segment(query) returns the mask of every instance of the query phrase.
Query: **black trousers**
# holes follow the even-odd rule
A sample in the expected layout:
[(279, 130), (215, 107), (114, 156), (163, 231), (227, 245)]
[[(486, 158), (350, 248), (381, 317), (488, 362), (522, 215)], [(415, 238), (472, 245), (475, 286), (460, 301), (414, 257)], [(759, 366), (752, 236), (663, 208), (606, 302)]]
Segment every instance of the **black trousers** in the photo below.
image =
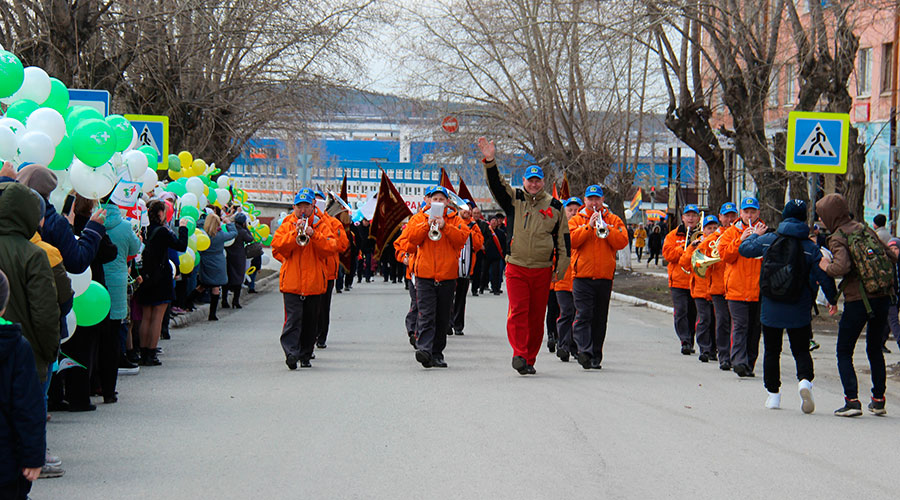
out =
[(26, 479), (19, 473), (17, 479), (8, 483), (0, 484), (0, 500), (25, 500), (32, 487), (32, 483)]
[(475, 264), (471, 278), (471, 287), (473, 295), (479, 293), (483, 288), (482, 284), (484, 279), (484, 272), (486, 257), (484, 252), (482, 250), (476, 254)]
[(845, 303), (839, 326), (836, 349), (838, 369), (845, 395), (848, 399), (856, 399), (858, 395), (858, 381), (853, 364), (853, 353), (863, 328), (866, 327), (866, 352), (871, 373), (872, 387), (872, 397), (880, 399), (884, 397), (886, 386), (886, 368), (882, 350), (883, 342), (883, 333), (887, 320), (887, 315), (890, 299), (886, 297), (869, 298), (872, 315), (867, 314), (862, 299)]
[(676, 288), (672, 287), (670, 291), (673, 302), (674, 312), (674, 326), (680, 342), (690, 344), (693, 348), (694, 340), (697, 312), (695, 303), (690, 293), (689, 289)]
[(122, 320), (112, 320), (107, 317), (102, 323), (102, 328), (98, 340), (98, 353), (95, 373), (98, 379), (103, 397), (114, 397), (116, 393), (118, 370), (121, 353), (120, 340), (120, 333)]
[[(60, 377), (53, 377), (54, 380), (60, 379), (63, 393), (63, 399), (68, 402), (71, 406), (81, 408), (91, 404), (90, 398), (91, 392), (91, 376), (96, 367), (100, 339), (103, 334), (105, 320), (93, 326), (76, 328), (73, 336), (65, 343), (60, 346), (61, 353), (85, 367), (75, 366), (59, 372)], [(64, 358), (61, 354), (60, 359)]]
[(333, 290), (335, 285), (335, 280), (328, 280), (325, 294), (321, 296), (320, 303), (318, 310), (319, 315), (317, 320), (318, 328), (317, 343), (325, 345), (329, 331), (331, 306)]
[(418, 308), (418, 318), (417, 322), (418, 334), (416, 346), (418, 350), (430, 352), (435, 359), (443, 359), (443, 351), (446, 346), (446, 333), (449, 329), (453, 298), (455, 291), (455, 280), (449, 280), (438, 282), (433, 280), (416, 278), (416, 292)]
[(290, 293), (283, 293), (285, 320), (280, 340), (285, 355), (292, 355), (301, 360), (309, 360), (314, 350), (317, 334), (318, 309), (320, 305), (320, 295), (308, 296), (303, 296)]
[(556, 339), (558, 336), (557, 322), (560, 314), (560, 307), (558, 303), (556, 294), (552, 290), (548, 297), (548, 302), (546, 316), (546, 324), (548, 335), (548, 340), (551, 338)]
[(372, 253), (363, 253), (362, 257), (358, 262), (357, 279), (359, 283), (364, 277), (367, 282), (371, 280), (372, 276), (372, 269), (371, 265)]
[(461, 332), (464, 330), (465, 324), (466, 300), (469, 287), (469, 278), (457, 278), (453, 302), (453, 308), (451, 324), (452, 328), (455, 332)]
[(641, 260), (643, 252), (644, 247), (635, 247), (635, 250), (638, 262), (641, 262)]
[(572, 334), (573, 323), (575, 316), (575, 308), (573, 294), (571, 291), (560, 290), (555, 292), (560, 313), (557, 322), (558, 348), (563, 349), (570, 353), (576, 352), (577, 347), (575, 345)]
[[(764, 344), (764, 357), (763, 361), (764, 377), (764, 384), (767, 390), (772, 393), (778, 393), (781, 385), (780, 374), (780, 356), (782, 351), (783, 335), (784, 329), (780, 328), (770, 327), (763, 325), (762, 329)], [(809, 349), (809, 344), (812, 334), (811, 325), (808, 324), (800, 328), (792, 329), (786, 329), (792, 354), (795, 360), (798, 380), (807, 380), (812, 381), (814, 377), (813, 362)]]
[(602, 360), (602, 350), (607, 331), (608, 312), (612, 288), (612, 280), (601, 279), (575, 278), (573, 282), (573, 295), (576, 312), (573, 327), (573, 336), (579, 353), (589, 353), (594, 359)]
[(486, 263), (480, 290), (483, 293), (489, 283), (492, 292), (499, 292), (501, 289), (501, 279), (503, 267), (503, 259), (487, 260)]
[(411, 301), (410, 303), (410, 307), (405, 319), (405, 324), (408, 336), (412, 336), (417, 335), (418, 308), (416, 286), (416, 280), (410, 280), (408, 290)]

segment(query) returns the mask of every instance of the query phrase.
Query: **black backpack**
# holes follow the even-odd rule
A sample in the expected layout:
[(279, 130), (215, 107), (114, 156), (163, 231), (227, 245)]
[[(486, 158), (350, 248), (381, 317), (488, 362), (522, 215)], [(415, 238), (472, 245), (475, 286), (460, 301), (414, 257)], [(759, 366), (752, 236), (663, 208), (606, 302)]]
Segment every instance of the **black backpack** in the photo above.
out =
[(795, 302), (804, 289), (808, 288), (810, 268), (803, 251), (801, 239), (782, 235), (778, 235), (763, 257), (760, 275), (760, 291), (761, 295), (773, 300), (781, 302)]

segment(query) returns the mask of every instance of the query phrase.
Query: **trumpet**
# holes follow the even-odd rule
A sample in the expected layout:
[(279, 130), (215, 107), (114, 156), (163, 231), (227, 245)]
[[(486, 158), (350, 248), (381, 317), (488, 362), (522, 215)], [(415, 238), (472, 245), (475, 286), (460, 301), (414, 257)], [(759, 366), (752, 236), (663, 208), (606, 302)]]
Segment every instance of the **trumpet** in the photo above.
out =
[(305, 218), (297, 222), (297, 234), (296, 241), (298, 245), (302, 247), (308, 245), (310, 237), (306, 234), (306, 230), (308, 226), (308, 218)]
[(431, 222), (430, 227), (428, 233), (428, 238), (432, 241), (439, 241), (442, 237), (442, 233), (439, 228), (438, 223), (436, 219)]
[(609, 229), (607, 224), (603, 218), (601, 214), (597, 221), (595, 225), (596, 229), (596, 237), (602, 239), (606, 239), (609, 235)]
[[(718, 251), (717, 246), (710, 245), (713, 247), (712, 256), (707, 256), (699, 249), (695, 250), (691, 257), (691, 267), (699, 277), (704, 278), (709, 267), (721, 261)], [(716, 245), (718, 244), (718, 239), (715, 244)]]

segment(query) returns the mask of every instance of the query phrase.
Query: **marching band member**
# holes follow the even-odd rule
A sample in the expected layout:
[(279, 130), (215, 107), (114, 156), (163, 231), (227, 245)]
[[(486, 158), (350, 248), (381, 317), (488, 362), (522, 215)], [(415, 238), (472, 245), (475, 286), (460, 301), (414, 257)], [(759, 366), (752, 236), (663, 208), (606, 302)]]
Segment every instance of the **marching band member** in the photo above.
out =
[(282, 263), (279, 279), (280, 290), (283, 294), (285, 318), (281, 340), (288, 368), (294, 370), (299, 362), (301, 367), (311, 367), (310, 361), (318, 334), (317, 323), (322, 297), (327, 288), (326, 269), (328, 257), (337, 252), (338, 242), (323, 214), (315, 205), (315, 197), (312, 189), (304, 188), (295, 196), (293, 211), (284, 220), (277, 230), (272, 241), (273, 256)]
[(326, 258), (326, 270), (327, 288), (322, 297), (319, 309), (318, 330), (316, 345), (318, 349), (325, 349), (330, 323), (330, 318), (332, 295), (340, 264), (340, 253), (345, 251), (349, 246), (349, 241), (342, 222), (326, 213), (324, 208), (326, 200), (325, 194), (320, 190), (315, 190), (317, 209), (322, 212), (324, 221), (329, 225), (337, 242), (337, 251)]
[(691, 271), (690, 267), (684, 269), (680, 264), (680, 260), (689, 243), (688, 239), (697, 231), (700, 220), (700, 211), (696, 204), (690, 204), (685, 207), (682, 217), (682, 224), (668, 234), (665, 239), (662, 252), (664, 258), (668, 264), (668, 281), (674, 309), (674, 322), (676, 333), (681, 343), (681, 353), (688, 356), (694, 352), (693, 346), (694, 342), (696, 310), (690, 291), (690, 279)]
[[(430, 188), (431, 204), (412, 217), (408, 224), (408, 245), (417, 247), (413, 271), (416, 279), (416, 293), (418, 309), (416, 351), (416, 360), (426, 368), (432, 367), (447, 368), (443, 353), (446, 343), (446, 335), (450, 328), (455, 283), (458, 276), (458, 256), (470, 235), (469, 229), (455, 211), (446, 206), (449, 199), (446, 189), (440, 186)], [(435, 217), (430, 214), (431, 205), (442, 203), (445, 207), (441, 217)]]
[(603, 191), (599, 185), (590, 185), (585, 192), (585, 207), (568, 221), (572, 250), (573, 296), (576, 310), (572, 333), (577, 347), (577, 360), (584, 369), (601, 369), (602, 349), (606, 334), (609, 305), (616, 266), (616, 252), (628, 246), (628, 233), (623, 221), (604, 206)]
[(543, 170), (535, 165), (526, 168), (522, 189), (511, 187), (500, 173), (494, 158), (495, 145), (482, 136), (478, 141), (478, 146), (482, 154), (488, 186), (494, 198), (507, 216), (509, 231), (509, 254), (507, 258), (506, 274), (509, 303), (507, 326), (508, 337), (513, 350), (512, 367), (521, 375), (535, 374), (534, 364), (543, 342), (544, 322), (551, 280), (563, 278), (570, 259), (570, 244), (568, 226), (565, 221), (561, 203), (544, 190)]
[(738, 251), (742, 241), (746, 239), (757, 229), (764, 229), (765, 225), (759, 218), (759, 203), (756, 198), (748, 197), (741, 200), (740, 211), (740, 219), (724, 231), (718, 246), (719, 253), (726, 266), (725, 274), (726, 296), (732, 321), (731, 348), (731, 361), (734, 372), (740, 377), (753, 377), (755, 363), (758, 356), (761, 331), (759, 293), (760, 259), (743, 257)]
[[(713, 338), (716, 348), (720, 370), (727, 371), (732, 369), (730, 354), (731, 346), (731, 318), (725, 295), (725, 264), (720, 261), (710, 266), (707, 271), (710, 295), (715, 317), (715, 334)], [(724, 231), (733, 224), (738, 217), (737, 206), (732, 202), (726, 202), (721, 206), (718, 217), (720, 224), (714, 233), (705, 238), (698, 248), (708, 257), (719, 257), (717, 246)]]
[[(556, 353), (558, 358), (564, 362), (568, 362), (571, 354), (577, 354), (577, 348), (572, 335), (575, 312), (575, 305), (573, 295), (573, 266), (570, 265), (566, 270), (564, 278), (552, 284), (559, 308), (559, 313), (557, 321), (557, 327), (558, 343)], [(579, 197), (572, 197), (564, 202), (565, 215), (569, 221), (577, 214), (583, 203)]]
[[(469, 233), (464, 246), (460, 251), (459, 262), (459, 276), (457, 280), (453, 303), (452, 330), (447, 334), (464, 335), (466, 300), (469, 287), (470, 277), (474, 274), (476, 256), (482, 249), (484, 245), (484, 238), (479, 226), (472, 218), (472, 212), (469, 205), (458, 207), (458, 213)], [(467, 199), (465, 203), (470, 203)]]
[(710, 282), (708, 270), (704, 272), (704, 276), (700, 276), (697, 269), (692, 267), (692, 258), (694, 253), (699, 250), (704, 255), (711, 241), (710, 237), (715, 234), (719, 224), (716, 216), (711, 215), (705, 217), (702, 224), (703, 238), (694, 239), (689, 245), (687, 251), (683, 252), (679, 263), (682, 268), (691, 269), (690, 282), (690, 291), (697, 310), (697, 321), (695, 327), (697, 344), (700, 350), (699, 360), (705, 363), (712, 359), (718, 359), (714, 350), (713, 325), (713, 308), (711, 303)]
[[(409, 221), (403, 228), (400, 235), (394, 242), (395, 254), (397, 261), (403, 263), (406, 267), (406, 278), (408, 282), (408, 289), (411, 301), (410, 308), (405, 318), (405, 324), (410, 344), (414, 348), (416, 347), (418, 308), (416, 293), (415, 277), (412, 272), (414, 267), (417, 247), (409, 244), (409, 230), (410, 228)], [(424, 206), (430, 205), (432, 186), (426, 189), (423, 203), (421, 204), (417, 213), (421, 213)]]

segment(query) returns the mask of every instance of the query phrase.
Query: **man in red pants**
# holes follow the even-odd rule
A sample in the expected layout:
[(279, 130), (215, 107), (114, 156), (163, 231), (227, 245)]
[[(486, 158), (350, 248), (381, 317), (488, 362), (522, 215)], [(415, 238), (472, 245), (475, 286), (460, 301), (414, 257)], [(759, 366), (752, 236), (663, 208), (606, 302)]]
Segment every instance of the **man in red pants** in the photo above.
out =
[(555, 281), (563, 278), (570, 261), (570, 244), (568, 226), (561, 202), (551, 197), (544, 189), (543, 173), (541, 167), (534, 165), (526, 168), (522, 188), (512, 188), (501, 175), (494, 160), (495, 145), (482, 136), (478, 141), (478, 146), (483, 155), (487, 182), (492, 195), (507, 216), (509, 248), (506, 271), (507, 289), (509, 304), (507, 328), (509, 341), (513, 349), (512, 367), (521, 375), (535, 374), (534, 364), (543, 342), (544, 322), (551, 280)]

